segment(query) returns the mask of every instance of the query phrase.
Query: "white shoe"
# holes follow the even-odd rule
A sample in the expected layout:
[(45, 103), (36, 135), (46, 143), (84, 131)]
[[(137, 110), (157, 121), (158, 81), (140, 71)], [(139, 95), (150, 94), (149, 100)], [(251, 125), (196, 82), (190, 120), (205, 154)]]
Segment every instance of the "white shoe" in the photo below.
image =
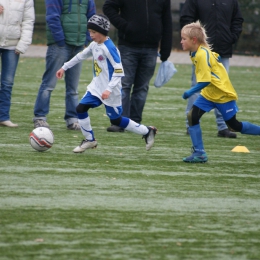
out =
[(0, 123), (0, 126), (14, 127), (18, 127), (18, 124), (15, 124), (13, 123), (9, 120), (5, 121), (1, 121)]
[(85, 151), (87, 149), (93, 148), (92, 149), (97, 147), (97, 141), (95, 140), (91, 141), (85, 140), (83, 140), (80, 145), (76, 147), (73, 151), (75, 153), (81, 153)]
[(149, 126), (148, 128), (149, 130), (147, 134), (142, 137), (145, 139), (146, 145), (146, 149), (147, 151), (151, 149), (154, 143), (155, 134), (157, 133), (157, 129), (153, 126)]

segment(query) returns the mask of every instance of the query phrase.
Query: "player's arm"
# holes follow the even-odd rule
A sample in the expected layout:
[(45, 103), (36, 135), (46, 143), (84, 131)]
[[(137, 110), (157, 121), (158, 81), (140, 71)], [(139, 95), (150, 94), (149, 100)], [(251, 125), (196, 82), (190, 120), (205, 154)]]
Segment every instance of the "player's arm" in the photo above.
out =
[(86, 59), (92, 55), (92, 47), (94, 42), (92, 42), (89, 46), (82, 51), (80, 52), (72, 58), (72, 59), (65, 63), (64, 64), (62, 67), (65, 71)]
[(186, 99), (193, 95), (195, 93), (200, 91), (207, 86), (208, 86), (210, 82), (200, 82), (198, 83), (193, 87), (187, 91), (184, 92), (182, 97), (184, 98), (182, 99)]
[(114, 47), (110, 47), (105, 50), (107, 59), (108, 59), (112, 67), (111, 73), (109, 76), (109, 82), (107, 88), (105, 89), (111, 92), (112, 92), (113, 88), (114, 88), (119, 84), (120, 84), (121, 79), (124, 75), (124, 72), (123, 67), (121, 61), (120, 55), (116, 48)]
[(122, 69), (122, 65), (121, 63), (117, 63), (113, 65), (114, 69), (114, 71), (110, 80), (108, 84), (108, 86), (106, 90), (110, 91), (111, 93), (113, 89), (114, 88), (121, 82), (121, 78), (124, 76), (123, 67)]

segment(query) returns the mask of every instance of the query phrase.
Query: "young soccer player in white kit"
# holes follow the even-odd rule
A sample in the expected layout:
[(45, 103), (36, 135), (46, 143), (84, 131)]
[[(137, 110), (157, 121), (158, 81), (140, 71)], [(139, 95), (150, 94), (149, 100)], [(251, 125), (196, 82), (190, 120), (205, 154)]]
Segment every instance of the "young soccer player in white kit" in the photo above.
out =
[(113, 42), (107, 35), (110, 27), (109, 19), (105, 15), (99, 14), (95, 14), (89, 20), (87, 26), (93, 41), (89, 46), (75, 56), (69, 61), (64, 64), (61, 69), (57, 71), (56, 75), (58, 78), (62, 78), (66, 70), (93, 55), (93, 78), (91, 82), (88, 86), (85, 94), (77, 107), (78, 118), (82, 133), (85, 138), (73, 151), (75, 153), (81, 153), (90, 148), (95, 148), (97, 144), (90, 122), (90, 118), (88, 112), (89, 108), (94, 108), (104, 104), (107, 116), (109, 117), (111, 124), (118, 126), (134, 133), (142, 135), (146, 143), (146, 150), (150, 150), (153, 145), (155, 135), (157, 131), (156, 127), (143, 125), (135, 122), (128, 118), (121, 116), (122, 112), (121, 93), (121, 79), (124, 75), (123, 68), (121, 62), (120, 54)]

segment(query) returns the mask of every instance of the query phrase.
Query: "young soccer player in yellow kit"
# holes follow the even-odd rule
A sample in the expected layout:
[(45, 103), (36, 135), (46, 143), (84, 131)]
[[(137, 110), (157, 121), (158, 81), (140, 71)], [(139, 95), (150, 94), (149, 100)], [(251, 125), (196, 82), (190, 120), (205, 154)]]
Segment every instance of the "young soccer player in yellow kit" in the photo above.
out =
[(241, 122), (236, 119), (236, 115), (238, 108), (236, 104), (237, 94), (230, 80), (226, 70), (220, 61), (221, 57), (216, 53), (212, 52), (207, 40), (207, 36), (204, 27), (199, 22), (191, 23), (183, 27), (181, 31), (181, 42), (183, 50), (191, 52), (191, 59), (195, 67), (195, 72), (197, 81), (197, 85), (189, 90), (184, 92), (183, 98), (186, 99), (196, 92), (201, 90), (200, 96), (197, 98), (188, 114), (189, 127), (189, 131), (193, 147), (193, 151), (190, 156), (183, 158), (183, 162), (202, 163), (208, 160), (204, 147), (200, 125), (200, 119), (204, 113), (216, 108), (220, 111), (227, 125), (231, 131), (252, 135), (260, 135), (260, 126), (247, 122)]

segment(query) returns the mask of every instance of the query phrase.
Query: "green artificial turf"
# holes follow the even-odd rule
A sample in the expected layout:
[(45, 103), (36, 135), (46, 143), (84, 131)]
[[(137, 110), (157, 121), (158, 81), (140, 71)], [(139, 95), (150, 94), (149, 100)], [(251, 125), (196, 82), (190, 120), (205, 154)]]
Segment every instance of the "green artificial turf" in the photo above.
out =
[[(81, 132), (67, 131), (64, 121), (64, 81), (60, 79), (52, 97), (48, 120), (55, 137), (55, 143), (51, 149), (41, 153), (33, 150), (29, 143), (28, 137), (33, 128), (33, 107), (44, 70), (45, 63), (44, 59), (34, 58), (20, 58), (13, 91), (11, 113), (11, 120), (20, 126), (15, 129), (0, 127), (0, 259), (38, 260), (43, 259), (61, 259), (126, 260), (130, 259), (165, 260), (185, 259), (190, 260), (260, 259), (260, 140), (258, 136), (249, 136), (238, 134), (238, 139), (225, 139), (217, 137), (214, 112), (204, 115), (201, 122), (205, 147), (209, 158), (206, 164), (187, 164), (182, 162), (182, 158), (190, 154), (191, 143), (185, 127), (185, 112), (186, 102), (181, 98), (182, 94), (190, 85), (191, 65), (175, 65), (178, 71), (166, 86), (158, 89), (154, 87), (152, 80), (142, 122), (147, 125), (155, 125), (158, 129), (154, 146), (151, 151), (147, 152), (142, 137), (132, 133), (110, 133), (105, 130), (110, 124), (103, 107), (88, 111), (99, 147), (76, 155), (72, 151), (83, 139)], [(238, 105), (240, 109), (236, 117), (241, 121), (249, 121), (260, 124), (259, 113), (259, 85), (260, 79), (259, 68), (230, 67), (230, 76), (239, 96)], [(80, 98), (84, 93), (87, 85), (91, 80), (92, 74), (90, 61), (84, 61), (79, 90)], [(246, 146), (251, 153), (236, 153), (230, 151), (237, 145)]]

